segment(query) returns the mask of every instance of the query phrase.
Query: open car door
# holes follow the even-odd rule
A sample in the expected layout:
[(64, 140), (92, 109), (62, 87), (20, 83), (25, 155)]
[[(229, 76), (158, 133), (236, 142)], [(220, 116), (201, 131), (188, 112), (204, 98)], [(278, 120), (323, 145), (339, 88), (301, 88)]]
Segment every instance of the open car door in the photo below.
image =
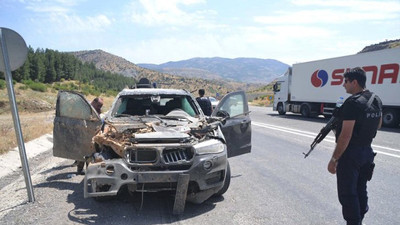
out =
[(226, 94), (214, 110), (212, 116), (222, 117), (226, 117), (226, 122), (220, 127), (225, 137), (227, 144), (228, 157), (231, 157), (247, 153), (250, 153), (251, 149), (251, 118), (250, 120), (247, 98), (244, 91), (239, 91)]
[(91, 142), (92, 138), (101, 128), (102, 122), (99, 116), (92, 106), (87, 101), (84, 96), (78, 93), (66, 91), (59, 91), (57, 98), (56, 109), (56, 115), (54, 120), (53, 137), (53, 155), (57, 157), (72, 159), (80, 161), (84, 161), (84, 156), (88, 156), (94, 151), (91, 147)]

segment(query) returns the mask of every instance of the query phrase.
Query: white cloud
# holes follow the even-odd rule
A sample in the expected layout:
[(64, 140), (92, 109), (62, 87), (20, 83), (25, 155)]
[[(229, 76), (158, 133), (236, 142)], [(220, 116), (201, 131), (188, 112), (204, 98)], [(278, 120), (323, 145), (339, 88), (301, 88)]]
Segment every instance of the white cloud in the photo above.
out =
[(369, 21), (377, 21), (381, 20), (394, 19), (399, 17), (399, 15), (394, 13), (368, 12), (350, 12), (340, 11), (329, 9), (324, 10), (306, 10), (294, 12), (277, 12), (277, 15), (273, 16), (255, 16), (253, 21), (266, 24), (323, 24), (328, 23), (333, 24), (348, 23), (352, 22)]
[(298, 7), (294, 9), (291, 7), (284, 11), (279, 11), (275, 12), (275, 15), (263, 16), (255, 16), (254, 21), (259, 23), (270, 24), (336, 24), (366, 21), (372, 21), (376, 22), (378, 21), (399, 19), (400, 17), (399, 10), (400, 12), (400, 2), (388, 1), (367, 1), (339, 0), (292, 0), (291, 3)]
[(65, 13), (69, 11), (69, 9), (65, 7), (59, 6), (35, 6), (31, 5), (26, 7), (27, 9), (36, 13)]
[(384, 12), (382, 11), (390, 12), (394, 12), (399, 11), (400, 7), (400, 2), (396, 1), (377, 1), (371, 0), (373, 1), (357, 0), (292, 0), (291, 3), (295, 5), (304, 6), (314, 6), (333, 7), (337, 7), (348, 8), (353, 10), (368, 11), (377, 11)]
[(135, 0), (132, 2), (129, 8), (129, 13), (132, 21), (135, 23), (141, 24), (149, 26), (171, 25), (176, 26), (183, 26), (207, 24), (207, 18), (211, 17), (217, 13), (212, 10), (199, 10), (192, 12), (187, 12), (181, 9), (180, 10), (180, 5), (194, 5), (204, 3), (206, 2), (202, 0), (140, 0), (138, 4)]
[(31, 21), (34, 21), (38, 26), (40, 30), (48, 29), (54, 32), (60, 33), (79, 32), (92, 32), (103, 31), (112, 24), (112, 20), (106, 16), (102, 14), (91, 16), (81, 16), (77, 15), (74, 11), (74, 7), (79, 4), (82, 0), (54, 0), (50, 1), (34, 0), (27, 0), (23, 2), (26, 6), (26, 9), (34, 13), (31, 17)]
[(64, 13), (51, 13), (42, 18), (32, 18), (32, 21), (36, 23), (41, 31), (46, 30), (53, 32), (59, 33), (59, 34), (83, 32), (96, 32), (103, 31), (112, 24), (112, 20), (107, 17), (108, 16), (102, 15), (90, 16), (84, 17), (80, 17), (76, 15), (72, 15)]
[(40, 0), (21, 0), (23, 1), (19, 1), (25, 5), (27, 10), (38, 13), (43, 13), (66, 12), (70, 11), (70, 8), (76, 5), (83, 0), (44, 0), (46, 1)]

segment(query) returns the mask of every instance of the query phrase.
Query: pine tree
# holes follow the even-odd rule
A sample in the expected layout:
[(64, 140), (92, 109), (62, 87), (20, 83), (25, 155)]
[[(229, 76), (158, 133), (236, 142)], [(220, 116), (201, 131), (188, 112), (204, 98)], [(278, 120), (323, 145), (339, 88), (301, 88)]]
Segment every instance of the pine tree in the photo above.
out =
[(53, 50), (46, 49), (45, 55), (46, 57), (45, 63), (46, 67), (46, 72), (44, 82), (47, 83), (51, 83), (55, 81), (56, 79), (55, 61), (55, 54)]

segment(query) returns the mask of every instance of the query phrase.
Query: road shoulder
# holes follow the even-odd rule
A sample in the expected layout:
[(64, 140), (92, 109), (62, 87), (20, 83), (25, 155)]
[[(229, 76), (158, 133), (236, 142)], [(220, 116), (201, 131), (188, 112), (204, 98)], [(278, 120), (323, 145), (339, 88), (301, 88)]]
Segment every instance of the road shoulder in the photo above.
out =
[[(4, 155), (0, 155), (0, 178), (4, 177), (16, 171), (21, 170), (22, 166), (21, 165), (21, 160), (18, 146)], [(28, 160), (29, 165), (29, 160), (42, 153), (48, 150), (52, 149), (53, 143), (53, 134), (46, 134), (42, 136), (29, 142), (25, 143), (25, 148)]]

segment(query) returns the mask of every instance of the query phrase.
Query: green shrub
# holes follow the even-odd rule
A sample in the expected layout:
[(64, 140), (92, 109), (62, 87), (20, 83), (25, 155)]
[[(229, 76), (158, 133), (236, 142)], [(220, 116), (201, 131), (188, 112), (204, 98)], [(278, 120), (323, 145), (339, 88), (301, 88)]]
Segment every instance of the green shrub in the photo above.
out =
[(82, 90), (81, 93), (86, 96), (90, 94), (89, 90)]
[(35, 91), (46, 92), (47, 90), (47, 88), (45, 84), (37, 82), (33, 82), (31, 83), (27, 86), (30, 86), (28, 87)]
[(68, 86), (69, 85), (63, 84), (55, 83), (57, 84), (54, 84), (53, 88), (56, 90), (70, 90)]
[(98, 96), (102, 93), (101, 92), (97, 90), (91, 89), (90, 92), (91, 95)]
[(6, 84), (5, 80), (0, 79), (0, 89), (5, 89), (6, 88)]
[(78, 86), (73, 83), (69, 83), (69, 90), (77, 90), (80, 88)]
[(27, 90), (29, 87), (26, 85), (22, 85), (24, 86), (20, 86), (19, 89), (22, 90)]
[(35, 81), (30, 80), (22, 80), (22, 83), (28, 86), (36, 82), (33, 82)]
[(109, 90), (106, 91), (106, 95), (107, 97), (114, 96), (115, 96), (119, 93), (117, 91)]

